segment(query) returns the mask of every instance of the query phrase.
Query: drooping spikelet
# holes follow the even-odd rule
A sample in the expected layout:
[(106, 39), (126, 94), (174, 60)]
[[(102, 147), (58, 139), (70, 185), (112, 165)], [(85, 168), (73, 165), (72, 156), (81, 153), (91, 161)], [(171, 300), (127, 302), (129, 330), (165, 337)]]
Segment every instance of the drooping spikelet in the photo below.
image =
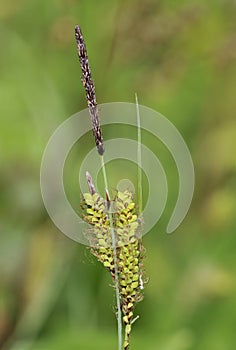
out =
[(139, 234), (140, 227), (137, 216), (135, 212), (136, 207), (132, 197), (132, 193), (128, 191), (123, 192), (118, 192), (115, 201), (117, 210), (115, 216), (115, 222), (117, 229), (118, 246), (120, 247), (118, 254), (119, 288), (120, 286), (121, 301), (123, 320), (125, 327), (125, 334), (124, 349), (127, 350), (129, 347), (129, 341), (132, 325), (134, 308), (136, 303), (142, 300), (143, 296), (143, 285), (142, 281), (143, 267), (142, 263), (143, 255), (143, 247), (140, 232)]
[[(125, 326), (125, 331), (124, 350), (128, 350), (129, 346), (129, 341), (133, 320), (135, 304), (143, 299), (143, 283), (142, 279), (143, 273), (143, 267), (142, 262), (144, 249), (141, 241), (140, 226), (136, 213), (136, 206), (134, 202), (132, 193), (128, 191), (120, 192), (118, 191), (113, 201), (113, 209), (112, 216), (116, 242), (116, 256), (120, 297), (123, 316), (123, 322)], [(108, 218), (108, 204), (97, 192), (91, 191), (90, 185), (90, 193), (83, 194), (82, 207), (84, 211), (84, 219), (93, 227), (86, 235), (92, 247), (91, 251), (97, 258), (111, 273), (113, 280), (115, 279), (114, 258), (114, 251), (112, 245), (110, 222)]]
[(114, 277), (114, 260), (113, 255), (112, 242), (110, 232), (110, 224), (105, 208), (105, 202), (103, 198), (97, 193), (92, 194), (90, 193), (83, 193), (82, 208), (85, 211), (84, 218), (93, 228), (85, 233), (90, 244), (92, 254), (96, 256), (101, 263), (111, 272), (113, 279)]

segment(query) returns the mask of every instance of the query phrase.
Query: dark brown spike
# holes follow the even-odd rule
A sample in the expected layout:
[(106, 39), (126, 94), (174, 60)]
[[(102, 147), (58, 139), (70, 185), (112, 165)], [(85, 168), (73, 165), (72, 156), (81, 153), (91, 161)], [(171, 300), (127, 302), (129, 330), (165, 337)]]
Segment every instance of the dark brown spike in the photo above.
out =
[(96, 146), (99, 154), (102, 155), (104, 154), (104, 147), (99, 115), (98, 108), (96, 100), (95, 87), (92, 77), (88, 59), (86, 47), (84, 39), (82, 34), (81, 29), (77, 24), (75, 27), (75, 36), (77, 44), (78, 52), (79, 59), (82, 72), (81, 80), (85, 89), (86, 93), (86, 97), (89, 111), (92, 123), (93, 133), (95, 140)]

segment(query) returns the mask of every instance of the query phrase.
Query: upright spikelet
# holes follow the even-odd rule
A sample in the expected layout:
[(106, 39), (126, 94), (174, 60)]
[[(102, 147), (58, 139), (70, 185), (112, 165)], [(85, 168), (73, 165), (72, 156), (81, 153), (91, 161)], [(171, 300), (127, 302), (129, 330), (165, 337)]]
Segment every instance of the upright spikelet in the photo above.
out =
[(82, 74), (81, 80), (85, 89), (86, 93), (86, 97), (89, 111), (92, 123), (94, 137), (98, 152), (101, 155), (103, 155), (104, 151), (102, 132), (100, 124), (98, 108), (96, 98), (94, 81), (93, 81), (88, 59), (86, 47), (84, 39), (82, 33), (81, 29), (77, 24), (75, 27), (75, 37), (77, 45), (78, 55), (79, 57)]
[[(139, 233), (140, 227), (136, 213), (136, 206), (133, 201), (132, 194), (128, 191), (123, 192), (117, 192), (113, 202), (113, 211), (112, 216), (116, 239), (117, 268), (118, 270), (120, 298), (123, 317), (123, 322), (125, 326), (125, 331), (124, 350), (129, 350), (131, 328), (134, 320), (133, 316), (135, 304), (143, 299), (143, 283), (142, 279), (143, 271), (142, 261), (143, 257), (143, 247)], [(108, 203), (96, 192), (90, 178), (90, 184), (89, 182), (90, 193), (83, 193), (82, 206), (84, 213), (84, 219), (93, 227), (90, 231), (86, 233), (92, 247), (91, 251), (97, 258), (110, 272), (113, 279), (115, 279), (114, 262), (114, 254), (112, 244), (110, 229), (110, 223), (107, 215)]]

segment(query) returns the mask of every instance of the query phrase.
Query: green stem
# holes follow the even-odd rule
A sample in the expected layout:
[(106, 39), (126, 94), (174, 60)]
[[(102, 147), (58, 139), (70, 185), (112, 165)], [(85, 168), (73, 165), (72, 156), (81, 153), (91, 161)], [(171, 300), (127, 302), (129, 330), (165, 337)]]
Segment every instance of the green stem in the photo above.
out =
[(142, 201), (143, 203), (142, 194), (142, 160), (141, 147), (142, 143), (141, 134), (141, 124), (139, 108), (137, 94), (135, 94), (136, 109), (137, 119), (138, 140), (137, 154), (138, 162), (138, 198), (139, 210), (139, 214), (143, 213), (142, 212)]
[[(112, 213), (110, 209), (110, 207), (108, 211), (108, 216), (110, 224), (110, 228), (112, 241), (112, 244), (114, 259), (115, 283), (116, 300), (117, 306), (117, 316), (118, 336), (118, 350), (122, 350), (122, 317), (121, 306), (119, 288), (119, 276), (118, 272), (117, 253), (115, 235), (113, 223)], [(106, 172), (104, 160), (104, 156), (101, 156), (101, 163), (106, 193), (107, 193), (109, 198), (110, 198), (109, 194), (107, 177)]]

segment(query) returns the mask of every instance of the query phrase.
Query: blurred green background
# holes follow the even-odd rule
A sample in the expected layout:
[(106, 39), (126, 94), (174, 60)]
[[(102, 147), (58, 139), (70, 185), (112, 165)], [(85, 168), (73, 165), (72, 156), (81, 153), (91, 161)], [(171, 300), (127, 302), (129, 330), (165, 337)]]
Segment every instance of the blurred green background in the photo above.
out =
[[(178, 179), (174, 161), (161, 142), (157, 145), (151, 136), (144, 135), (144, 141), (159, 157), (166, 171), (169, 188), (168, 202), (164, 214), (152, 232), (144, 237), (146, 252), (145, 267), (149, 282), (146, 287), (144, 301), (137, 306), (136, 313), (141, 316), (134, 327), (131, 349), (166, 350), (234, 350), (236, 346), (235, 334), (236, 314), (236, 237), (235, 233), (236, 183), (235, 173), (236, 129), (236, 2), (232, 0), (179, 1), (167, 0), (88, 1), (82, 0), (0, 0), (0, 121), (0, 208), (1, 212), (0, 231), (0, 342), (3, 349), (19, 350), (116, 349), (116, 322), (114, 314), (114, 293), (109, 275), (96, 261), (85, 247), (70, 240), (58, 231), (48, 217), (42, 202), (39, 183), (40, 162), (47, 141), (57, 126), (71, 115), (86, 107), (74, 37), (74, 24), (80, 23), (86, 41), (99, 103), (118, 101), (134, 102), (134, 92), (138, 92), (139, 102), (161, 112), (176, 126), (183, 136), (191, 152), (195, 166), (196, 180), (194, 199), (188, 215), (175, 233), (169, 236), (164, 232), (176, 200), (178, 191)], [(74, 169), (80, 160), (72, 156), (73, 161), (68, 167), (68, 190), (72, 195), (75, 206), (79, 207), (79, 191)], [(84, 141), (83, 153), (94, 144), (89, 134)], [(108, 139), (116, 134), (116, 130), (106, 128), (103, 136)], [(118, 173), (109, 166), (109, 178)], [(121, 177), (123, 169), (119, 166)]]

